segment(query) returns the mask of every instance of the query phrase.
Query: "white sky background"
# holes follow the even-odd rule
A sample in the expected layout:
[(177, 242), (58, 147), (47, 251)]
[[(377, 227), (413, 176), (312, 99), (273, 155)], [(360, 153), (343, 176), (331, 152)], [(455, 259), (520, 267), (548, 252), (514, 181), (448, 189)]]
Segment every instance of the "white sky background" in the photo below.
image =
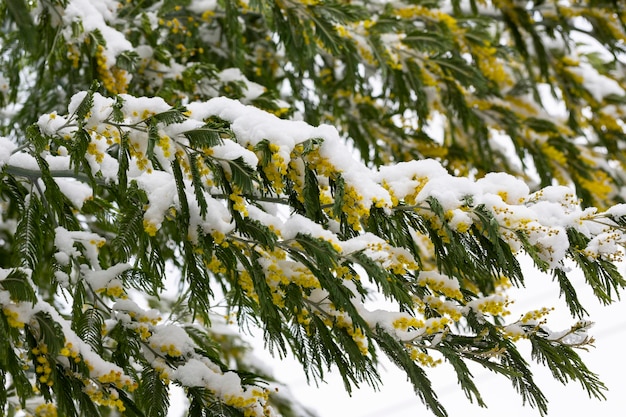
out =
[[(624, 376), (626, 372), (626, 358), (623, 341), (626, 337), (626, 302), (618, 302), (609, 306), (602, 306), (595, 298), (585, 283), (581, 273), (574, 271), (571, 276), (580, 298), (596, 325), (588, 333), (596, 339), (595, 346), (587, 352), (578, 350), (590, 370), (596, 372), (609, 389), (606, 402), (590, 398), (577, 381), (564, 386), (556, 381), (546, 367), (539, 365), (532, 366), (536, 381), (549, 401), (548, 416), (578, 416), (595, 414), (605, 417), (622, 416), (626, 407), (626, 395), (624, 391)], [(376, 417), (427, 416), (432, 415), (416, 396), (404, 373), (391, 364), (385, 365), (386, 370), (381, 372), (383, 382), (378, 392), (366, 386), (354, 391), (351, 398), (345, 391), (340, 377), (337, 372), (327, 375), (326, 382), (318, 387), (308, 385), (299, 363), (291, 359), (278, 360), (263, 351), (262, 341), (257, 341), (255, 354), (270, 363), (278, 380), (288, 385), (294, 396), (304, 405), (318, 412), (321, 417), (349, 416), (354, 417)], [(539, 416), (538, 412), (527, 405), (522, 408), (522, 400), (508, 380), (479, 366), (470, 365), (476, 383), (488, 408), (482, 408), (469, 402), (460, 388), (452, 368), (444, 362), (435, 369), (426, 369), (437, 394), (450, 416), (509, 417)], [(563, 299), (559, 298), (558, 284), (550, 277), (528, 267), (527, 271), (526, 288), (522, 290), (511, 290), (511, 299), (517, 300), (511, 307), (513, 314), (510, 319), (515, 320), (519, 312), (553, 306), (557, 309), (548, 316), (548, 326), (553, 330), (564, 330), (577, 321), (569, 316), (569, 311)], [(529, 342), (520, 341), (519, 345), (526, 359), (530, 362)], [(625, 265), (620, 265), (620, 271), (624, 272)]]

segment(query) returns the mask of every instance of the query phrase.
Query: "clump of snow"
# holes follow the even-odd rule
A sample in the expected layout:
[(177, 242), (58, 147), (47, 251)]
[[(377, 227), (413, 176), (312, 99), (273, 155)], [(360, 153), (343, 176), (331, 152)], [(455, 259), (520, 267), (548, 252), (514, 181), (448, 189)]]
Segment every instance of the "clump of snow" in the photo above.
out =
[(476, 181), (476, 185), (480, 188), (483, 193), (497, 194), (506, 202), (510, 204), (517, 204), (524, 201), (528, 197), (530, 190), (527, 184), (520, 179), (505, 173), (489, 173), (482, 178)]
[(226, 83), (229, 82), (241, 82), (244, 84), (245, 92), (242, 98), (243, 103), (250, 102), (255, 99), (262, 95), (266, 89), (261, 85), (257, 83), (249, 81), (247, 77), (243, 74), (239, 68), (229, 68), (222, 71), (218, 74), (219, 80)]
[(166, 211), (171, 207), (175, 206), (174, 200), (177, 195), (176, 184), (173, 175), (167, 172), (161, 171), (153, 171), (151, 172), (145, 172), (135, 178), (138, 185), (141, 189), (145, 191), (150, 204), (144, 214), (144, 219), (159, 229), (165, 217)]
[(403, 162), (393, 165), (381, 166), (375, 178), (380, 183), (386, 183), (395, 196), (399, 199), (403, 199), (412, 192), (425, 181), (441, 177), (448, 177), (449, 175), (443, 166), (439, 162), (429, 159), (417, 161)]
[(580, 62), (578, 66), (574, 67), (568, 67), (568, 71), (578, 75), (582, 81), (582, 83), (596, 101), (601, 102), (606, 96), (613, 95), (623, 96), (625, 92), (623, 88), (616, 81), (601, 74), (587, 62)]
[(8, 162), (12, 154), (17, 147), (9, 138), (4, 137), (0, 136), (0, 169)]
[(62, 34), (69, 43), (75, 40), (75, 35), (72, 31), (72, 23), (76, 22), (80, 22), (85, 32), (90, 33), (95, 31), (99, 31), (106, 43), (106, 48), (104, 53), (108, 63), (114, 64), (117, 56), (125, 51), (133, 50), (133, 45), (127, 40), (125, 35), (115, 29), (111, 25), (107, 23), (113, 21), (116, 17), (116, 11), (119, 5), (119, 1), (109, 0), (103, 0), (95, 2), (88, 0), (70, 0), (67, 5), (62, 11), (62, 17), (63, 27)]
[(171, 109), (171, 106), (166, 103), (161, 97), (137, 97), (127, 94), (120, 94), (119, 96), (123, 101), (123, 105), (121, 110), (128, 119), (127, 122), (131, 123), (139, 121), (150, 115), (165, 112)]
[(224, 140), (222, 144), (211, 147), (213, 156), (219, 159), (230, 160), (232, 161), (242, 157), (245, 164), (251, 167), (256, 167), (258, 163), (258, 159), (255, 153), (252, 152), (231, 140)]
[(626, 216), (626, 204), (618, 204), (610, 208), (605, 212), (606, 214), (617, 218)]
[(115, 302), (112, 307), (113, 310), (122, 312), (131, 313), (141, 321), (148, 321), (150, 322), (157, 321), (161, 318), (161, 314), (158, 310), (154, 309), (150, 309), (146, 310), (142, 308), (135, 302), (129, 299), (120, 299)]
[[(97, 93), (92, 95), (92, 105), (89, 112), (85, 126), (88, 128), (94, 128), (109, 118), (113, 111), (113, 105), (115, 104), (115, 100), (111, 98), (102, 96), (103, 95)], [(74, 115), (80, 105), (87, 96), (87, 92), (83, 91), (73, 95), (68, 106), (68, 113)]]
[(170, 354), (173, 356), (184, 356), (193, 352), (195, 344), (183, 328), (173, 324), (156, 325), (152, 330), (152, 334), (148, 339), (150, 346), (164, 353)]
[[(115, 278), (132, 267), (126, 263), (119, 263), (121, 264), (116, 264), (106, 269), (93, 270), (88, 268), (85, 264), (81, 265), (81, 273), (85, 281), (93, 290), (97, 292), (102, 290), (108, 288), (112, 281), (117, 279)], [(116, 286), (119, 281), (115, 281)]]
[(341, 248), (341, 243), (335, 234), (323, 228), (323, 226), (299, 214), (292, 214), (284, 224), (281, 230), (284, 239), (288, 240), (296, 238), (298, 234), (307, 235), (327, 241), (334, 245), (337, 248)]
[(217, 7), (217, 0), (193, 0), (190, 4), (186, 6), (188, 10), (199, 14), (203, 13), (207, 11), (214, 11)]
[(93, 197), (93, 191), (90, 186), (72, 178), (54, 178), (61, 191), (71, 202), (78, 209), (82, 208), (84, 202)]
[(70, 258), (80, 256), (81, 253), (74, 247), (75, 242), (80, 242), (84, 250), (83, 254), (90, 262), (92, 268), (100, 269), (100, 264), (98, 258), (98, 245), (104, 244), (104, 239), (98, 235), (94, 233), (82, 231), (70, 231), (60, 226), (55, 229), (55, 235), (54, 244), (58, 251), (55, 255), (55, 259), (62, 265), (68, 265)]
[(37, 124), (42, 133), (49, 136), (57, 135), (61, 135), (65, 133), (69, 133), (74, 131), (74, 129), (62, 129), (69, 124), (68, 117), (58, 115), (56, 112), (51, 112), (53, 113), (45, 114), (39, 117)]

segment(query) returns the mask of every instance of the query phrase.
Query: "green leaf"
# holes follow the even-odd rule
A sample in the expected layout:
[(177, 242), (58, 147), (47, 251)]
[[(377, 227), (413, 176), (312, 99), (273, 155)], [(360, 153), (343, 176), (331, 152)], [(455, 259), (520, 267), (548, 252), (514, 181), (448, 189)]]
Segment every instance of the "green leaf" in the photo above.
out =
[(85, 96), (76, 109), (74, 114), (80, 126), (84, 123), (84, 120), (92, 110), (94, 102), (93, 101), (93, 97), (95, 92), (100, 86), (98, 81), (94, 81), (91, 87)]
[(37, 30), (32, 18), (26, 2), (22, 0), (12, 0), (4, 3), (8, 10), (8, 11), (18, 28), (21, 36), (21, 40), (29, 51), (34, 52), (34, 50), (38, 47)]
[(560, 294), (563, 295), (572, 315), (581, 319), (588, 315), (587, 310), (583, 307), (578, 298), (577, 292), (564, 271), (560, 269), (555, 269), (553, 272), (553, 276), (557, 279), (560, 289)]
[(124, 114), (122, 110), (122, 109), (124, 105), (124, 99), (118, 95), (118, 96), (115, 97), (115, 102), (112, 107), (112, 121), (116, 123), (122, 123), (124, 120)]
[(190, 140), (190, 144), (193, 148), (197, 149), (208, 148), (219, 145), (223, 145), (223, 140), (220, 135), (220, 131), (209, 127), (198, 128), (182, 132), (184, 136)]
[(140, 59), (140, 56), (134, 51), (124, 51), (118, 55), (117, 54), (116, 61), (116, 66), (121, 69), (125, 70), (132, 73), (136, 71), (137, 63)]
[(84, 341), (91, 346), (94, 351), (102, 355), (103, 349), (102, 331), (104, 324), (104, 319), (101, 312), (95, 308), (86, 308), (78, 317), (73, 320), (73, 327), (78, 336)]
[(326, 223), (326, 219), (322, 210), (320, 200), (320, 192), (316, 175), (309, 169), (305, 167), (305, 180), (303, 192), (304, 202), (304, 206), (307, 217), (316, 222), (322, 224)]
[(4, 279), (0, 280), (0, 287), (9, 292), (12, 300), (17, 301), (24, 301), (34, 303), (38, 300), (34, 290), (30, 284), (28, 274), (21, 270), (17, 269), (13, 269)]
[(472, 380), (473, 376), (469, 369), (458, 353), (453, 348), (441, 347), (437, 349), (453, 367), (457, 377), (458, 382), (466, 396), (471, 401), (476, 400), (477, 404), (482, 407), (486, 407), (487, 405), (483, 400), (478, 389)]
[(168, 415), (169, 401), (169, 393), (168, 388), (161, 379), (158, 372), (151, 367), (145, 367), (141, 373), (141, 378), (139, 386), (135, 394), (137, 410), (143, 410), (144, 417), (164, 417)]
[(405, 371), (409, 380), (413, 386), (416, 394), (429, 409), (433, 414), (439, 417), (446, 417), (448, 414), (439, 401), (436, 394), (432, 388), (431, 382), (426, 375), (423, 369), (414, 363), (414, 362), (401, 344), (382, 329), (377, 329), (376, 338), (377, 343), (389, 358), (394, 363), (401, 369)]
[(197, 161), (202, 161), (200, 154), (195, 152), (189, 154), (189, 166), (192, 178), (192, 184), (196, 201), (200, 209), (200, 217), (205, 218), (208, 209), (208, 205), (205, 196), (205, 191), (204, 186), (198, 166)]
[(14, 254), (14, 262), (31, 269), (35, 269), (39, 263), (43, 250), (42, 245), (44, 242), (41, 226), (43, 222), (43, 208), (40, 201), (35, 194), (31, 194), (22, 216), (18, 222), (15, 234), (15, 242), (14, 244), (17, 249)]
[(179, 123), (181, 123), (186, 120), (187, 117), (183, 113), (187, 110), (183, 107), (179, 107), (177, 108), (173, 108), (169, 110), (159, 113), (153, 115), (149, 118), (155, 120), (159, 123), (164, 123), (162, 124), (169, 125)]
[(336, 179), (331, 182), (331, 189), (333, 192), (334, 199), (332, 211), (334, 216), (340, 217), (343, 212), (344, 199), (345, 189), (345, 182), (342, 176), (338, 175)]
[(186, 188), (183, 178), (182, 170), (179, 162), (177, 158), (174, 158), (171, 163), (172, 171), (173, 172), (179, 199), (180, 213), (177, 218), (180, 223), (181, 230), (185, 236), (188, 231), (190, 215), (189, 207), (187, 199)]
[(556, 380), (564, 384), (572, 380), (577, 380), (588, 394), (590, 398), (606, 399), (604, 392), (608, 389), (600, 380), (597, 374), (590, 371), (579, 356), (572, 347), (566, 344), (548, 340), (538, 335), (532, 335), (529, 339), (532, 345), (532, 356), (537, 362), (547, 366)]
[[(30, 398), (33, 394), (33, 387), (28, 377), (22, 367), (22, 361), (13, 349), (7, 345), (0, 344), (0, 368), (4, 371), (6, 370), (10, 376), (18, 399), (22, 407), (25, 407), (26, 399)], [(4, 315), (5, 314), (0, 313), (0, 330), (4, 330), (8, 329)], [(5, 336), (7, 333), (3, 331)]]
[(38, 342), (43, 343), (47, 346), (49, 354), (53, 357), (57, 355), (65, 343), (65, 337), (61, 325), (51, 317), (48, 313), (39, 312), (34, 315), (37, 324), (29, 325), (29, 330), (38, 336)]
[(220, 160), (227, 165), (230, 171), (232, 184), (237, 186), (243, 193), (248, 194), (254, 192), (254, 185), (258, 180), (256, 170), (245, 163), (242, 157), (240, 157), (233, 160)]

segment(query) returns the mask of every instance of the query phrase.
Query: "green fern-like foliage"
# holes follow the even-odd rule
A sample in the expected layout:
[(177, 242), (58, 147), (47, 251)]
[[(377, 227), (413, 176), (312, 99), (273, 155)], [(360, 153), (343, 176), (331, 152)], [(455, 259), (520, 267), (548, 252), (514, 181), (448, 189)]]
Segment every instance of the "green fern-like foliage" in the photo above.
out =
[[(486, 406), (469, 370), (473, 361), (509, 380), (524, 401), (546, 415), (549, 403), (529, 368), (530, 359), (547, 367), (558, 382), (578, 381), (589, 396), (603, 398), (606, 387), (576, 353), (593, 342), (586, 313), (565, 265), (577, 265), (600, 303), (613, 303), (626, 283), (613, 262), (622, 258), (626, 221), (623, 199), (624, 81), (620, 68), (626, 34), (621, 6), (602, 2), (436, 1), (376, 2), (308, 1), (113, 1), (55, 0), (36, 2), (0, 0), (0, 135), (0, 391), (2, 414), (14, 415), (18, 409), (37, 416), (166, 416), (174, 386), (183, 389), (188, 416), (310, 416), (263, 367), (251, 360), (243, 334), (251, 327), (260, 329), (267, 348), (280, 357), (295, 356), (311, 382), (324, 380), (330, 371), (340, 373), (346, 390), (380, 383), (379, 360), (385, 356), (405, 372), (419, 399), (437, 416), (447, 415), (428, 377), (431, 366), (451, 366), (467, 399)], [(568, 331), (551, 332), (546, 325), (547, 308), (511, 317), (507, 288), (522, 287), (527, 278), (518, 261), (525, 252), (538, 270), (552, 274), (576, 322)], [(388, 310), (372, 310), (371, 299), (389, 300)], [(530, 358), (518, 351), (520, 341), (530, 341)]]

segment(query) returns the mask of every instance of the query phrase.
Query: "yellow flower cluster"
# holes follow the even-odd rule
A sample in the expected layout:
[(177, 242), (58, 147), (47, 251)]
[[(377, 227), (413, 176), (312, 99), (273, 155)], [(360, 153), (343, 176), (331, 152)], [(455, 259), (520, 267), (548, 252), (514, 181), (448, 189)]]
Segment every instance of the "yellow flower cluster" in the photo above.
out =
[(357, 345), (360, 351), (363, 355), (367, 355), (369, 352), (368, 345), (368, 341), (360, 327), (356, 327), (352, 322), (352, 321), (346, 313), (335, 309), (331, 303), (330, 307), (330, 311), (325, 311), (319, 310), (320, 317), (325, 325), (332, 328), (332, 327), (345, 330)]
[(158, 231), (159, 227), (154, 223), (149, 220), (145, 219), (143, 221), (143, 227), (145, 232), (150, 236), (155, 236)]
[(377, 253), (376, 258), (379, 259), (385, 269), (389, 270), (395, 274), (402, 275), (409, 271), (415, 271), (419, 269), (419, 266), (410, 253), (404, 250), (392, 246), (386, 243), (378, 242), (369, 242), (367, 248)]
[(170, 137), (166, 135), (162, 135), (157, 142), (156, 145), (162, 149), (164, 157), (169, 159), (172, 154), (171, 152), (172, 146), (170, 145), (172, 145)]
[(343, 314), (335, 310), (334, 321), (325, 316), (322, 319), (327, 326), (345, 330), (348, 334), (354, 341), (357, 345), (360, 351), (363, 355), (367, 355), (369, 351), (368, 350), (368, 343), (362, 331), (362, 329), (354, 326), (349, 319), (345, 318)]
[(406, 7), (398, 8), (393, 11), (394, 15), (403, 19), (409, 19), (420, 18), (443, 23), (448, 29), (454, 33), (461, 33), (461, 31), (457, 24), (457, 20), (448, 14), (439, 10), (433, 10), (422, 6), (415, 5)]
[(90, 132), (95, 140), (100, 140), (105, 139), (107, 146), (111, 146), (114, 144), (120, 144), (120, 130), (116, 129), (109, 125), (100, 125)]
[(589, 191), (594, 197), (597, 206), (601, 208), (606, 205), (606, 202), (609, 196), (614, 190), (611, 185), (611, 181), (607, 173), (598, 169), (590, 171), (591, 178), (586, 178), (582, 175), (574, 174), (575, 178), (583, 188)]
[(386, 180), (383, 180), (381, 184), (382, 187), (388, 191), (389, 195), (390, 195), (391, 201), (394, 207), (399, 205), (400, 204), (400, 200), (393, 189)]
[(146, 341), (152, 334), (150, 327), (147, 325), (142, 323), (142, 324), (137, 325), (134, 329), (134, 330), (140, 337), (142, 341)]
[(44, 403), (37, 406), (34, 411), (35, 413), (35, 417), (57, 417), (57, 408), (55, 404), (49, 403)]
[(460, 209), (448, 210), (444, 213), (444, 218), (451, 230), (453, 230), (459, 233), (466, 233), (470, 228), (473, 223), (469, 217), (467, 216), (462, 217), (460, 221), (457, 216), (464, 213), (466, 211), (464, 207)]
[(352, 279), (359, 280), (360, 278), (358, 274), (353, 274), (347, 266), (343, 265), (339, 265), (334, 268), (335, 275), (339, 278), (350, 280)]
[(614, 38), (622, 43), (626, 43), (626, 32), (623, 27), (623, 22), (621, 14), (609, 12), (596, 7), (584, 7), (582, 8), (573, 8), (569, 10), (581, 9), (585, 12), (601, 21), (603, 29), (609, 32)]
[(361, 328), (356, 328), (353, 326), (349, 326), (346, 330), (351, 337), (356, 343), (362, 355), (367, 355), (369, 352), (367, 340), (364, 335)]
[(432, 277), (427, 275), (423, 275), (419, 277), (419, 282), (418, 282), (420, 286), (429, 288), (431, 291), (439, 293), (449, 298), (459, 300), (463, 300), (463, 295), (458, 287), (448, 284), (445, 280)]
[(170, 345), (164, 345), (160, 346), (152, 345), (153, 348), (157, 348), (161, 351), (160, 352), (164, 353), (169, 356), (174, 357), (176, 357), (181, 356), (182, 352), (173, 344), (168, 344)]
[(92, 141), (93, 142), (90, 142), (87, 148), (87, 153), (94, 156), (95, 159), (97, 163), (102, 163), (104, 159), (104, 153), (98, 149), (98, 146), (96, 142)]
[(34, 357), (35, 371), (37, 375), (37, 381), (48, 386), (52, 386), (55, 382), (51, 379), (52, 367), (53, 365), (50, 364), (47, 345), (41, 344), (32, 349), (31, 351)]
[(257, 401), (256, 398), (252, 397), (245, 398), (241, 396), (230, 395), (226, 395), (224, 398), (226, 404), (237, 408), (242, 409), (246, 408), (253, 404)]
[(152, 165), (146, 155), (143, 151), (143, 145), (138, 142), (130, 141), (128, 145), (128, 149), (129, 153), (134, 160), (136, 165), (139, 170), (143, 171), (147, 171), (148, 173), (152, 172)]
[(283, 178), (287, 173), (287, 165), (283, 156), (279, 153), (280, 147), (272, 142), (269, 146), (269, 150), (271, 153), (271, 158), (268, 164), (262, 167), (264, 173), (278, 194), (282, 193), (284, 187)]
[(129, 327), (133, 328), (136, 333), (139, 334), (140, 338), (145, 341), (152, 335), (152, 326), (157, 325), (161, 317), (139, 313), (135, 311), (131, 311), (127, 313), (134, 321)]
[[(359, 192), (353, 185), (346, 183), (344, 187), (342, 210), (347, 215), (347, 222), (356, 230), (361, 230), (361, 221), (369, 215), (369, 210), (366, 206), (363, 196)], [(310, 168), (316, 171), (319, 177), (336, 178), (341, 171), (333, 166), (329, 161), (323, 158), (315, 150), (306, 156)], [(334, 200), (329, 185), (320, 180), (320, 202), (324, 210), (329, 216), (334, 217), (332, 207)], [(373, 201), (377, 206), (381, 207), (386, 203), (383, 201)], [(301, 186), (302, 182), (299, 178), (296, 183)]]
[(152, 364), (153, 368), (159, 373), (159, 377), (165, 384), (169, 384), (170, 383), (170, 379), (169, 366), (166, 361), (162, 358), (158, 356)]
[(490, 297), (483, 300), (478, 303), (477, 306), (478, 311), (484, 314), (490, 314), (494, 316), (505, 316), (510, 314), (510, 312), (507, 308), (511, 302), (505, 297), (498, 296), (496, 297)]
[(299, 0), (299, 3), (306, 6), (314, 6), (320, 4), (320, 0)]
[(292, 151), (292, 157), (288, 165), (287, 178), (291, 181), (292, 187), (296, 192), (297, 199), (303, 203), (304, 201), (303, 188), (304, 190), (304, 170), (303, 172), (304, 163), (301, 159), (294, 157), (294, 153)]
[(528, 337), (522, 328), (517, 326), (507, 326), (505, 327), (498, 327), (499, 331), (507, 338), (513, 342), (516, 342), (523, 338)]
[(439, 333), (445, 329), (449, 325), (451, 321), (448, 317), (444, 317), (439, 318), (429, 319), (426, 324), (425, 329), (425, 333), (429, 335)]
[(201, 20), (206, 21), (210, 21), (215, 16), (215, 12), (212, 10), (207, 10), (203, 12), (201, 16)]
[(244, 217), (248, 217), (248, 211), (245, 200), (244, 199), (241, 194), (236, 191), (234, 191), (234, 192), (230, 194), (229, 199), (234, 203), (233, 205), (233, 209), (238, 212)]
[(408, 315), (403, 315), (392, 322), (393, 327), (402, 331), (406, 331), (410, 328), (419, 329), (423, 328), (425, 325), (424, 321)]
[[(310, 289), (321, 288), (319, 281), (310, 270), (302, 266), (295, 262), (284, 260), (285, 256), (285, 252), (281, 251), (274, 258), (270, 258), (271, 254), (266, 254), (270, 264), (264, 268), (267, 282), (272, 292), (273, 301), (276, 306), (284, 307), (284, 295), (283, 287), (293, 283), (305, 289)], [(281, 260), (279, 265), (276, 260)]]
[(361, 230), (361, 220), (369, 215), (369, 210), (363, 205), (363, 198), (354, 187), (347, 185), (345, 187), (342, 210), (347, 216), (347, 223), (355, 230)]
[(269, 398), (269, 394), (268, 390), (260, 390), (256, 388), (253, 388), (250, 396), (232, 395), (225, 395), (223, 399), (227, 405), (238, 408), (244, 412), (244, 417), (251, 417), (262, 416), (265, 414), (258, 414), (258, 407), (251, 407), (257, 403), (261, 404), (265, 404)]
[(449, 301), (443, 300), (437, 297), (428, 295), (424, 298), (424, 302), (431, 308), (435, 310), (440, 314), (449, 316), (455, 322), (459, 321), (462, 317), (462, 313), (456, 305)]
[(603, 259), (613, 262), (621, 262), (624, 258), (621, 241), (622, 243), (624, 236), (621, 232), (614, 232), (608, 233), (608, 232), (603, 235), (603, 239), (597, 242), (597, 247), (593, 249), (588, 247), (582, 250), (581, 253), (591, 260)]
[(211, 260), (212, 261), (205, 261), (205, 265), (208, 270), (214, 273), (219, 274), (223, 274), (227, 272), (226, 268), (220, 260), (213, 253)]
[(473, 51), (476, 56), (476, 62), (483, 74), (490, 80), (498, 84), (511, 85), (512, 81), (511, 79), (505, 70), (502, 60), (497, 58), (496, 55), (497, 50), (488, 44), (484, 46), (474, 46)]
[[(201, 158), (198, 158), (195, 160), (196, 164), (196, 168), (201, 178), (203, 178), (206, 185), (211, 188), (214, 184), (212, 172), (207, 165), (205, 161)], [(206, 148), (202, 150), (206, 156), (210, 156), (213, 152), (212, 148)], [(177, 150), (177, 156), (179, 160), (184, 159)], [(188, 175), (192, 176), (191, 175), (191, 171), (190, 169)]]
[(25, 323), (20, 320), (18, 312), (12, 309), (11, 305), (4, 305), (2, 309), (5, 316), (10, 327), (20, 329), (24, 328)]
[[(97, 384), (89, 380), (84, 381), (85, 385), (84, 392), (89, 396), (91, 400), (98, 404), (110, 407), (115, 407), (121, 412), (125, 411), (125, 407), (123, 403), (119, 398), (117, 391), (113, 387), (131, 392), (137, 390), (138, 384), (134, 382), (128, 377), (124, 375), (120, 371), (110, 370), (110, 371), (97, 377)], [(86, 360), (85, 362), (90, 370), (93, 371), (93, 365)], [(106, 385), (109, 387), (105, 390), (102, 390), (102, 385)]]
[(72, 67), (75, 69), (79, 67), (80, 59), (81, 56), (79, 51), (76, 45), (72, 44), (68, 44), (67, 47), (68, 51), (67, 52), (67, 56), (68, 60), (70, 60), (72, 64)]
[[(187, 26), (181, 22), (178, 18), (174, 18), (166, 20), (162, 18), (159, 21), (159, 25), (167, 27), (173, 35), (181, 34), (189, 37), (192, 36), (192, 32), (189, 31)], [(198, 26), (197, 22), (194, 26)], [(179, 8), (181, 6), (175, 6)]]
[(97, 404), (113, 408), (117, 408), (122, 414), (126, 409), (116, 390), (112, 389), (105, 391), (103, 389), (99, 388), (92, 384), (90, 384), (83, 388), (83, 392), (87, 394), (92, 401)]
[(410, 349), (409, 352), (411, 359), (418, 362), (423, 366), (428, 367), (434, 367), (442, 363), (442, 359), (435, 359), (430, 355), (417, 348), (413, 347), (409, 345), (408, 348)]
[(111, 93), (116, 94), (126, 93), (128, 85), (127, 72), (113, 65), (109, 65), (106, 57), (104, 54), (104, 48), (102, 45), (98, 45), (96, 55), (96, 62), (97, 66), (96, 68), (100, 81), (102, 81), (104, 88)]
[(308, 335), (309, 333), (309, 327), (311, 320), (311, 316), (309, 312), (309, 311), (304, 308), (302, 308), (295, 313), (296, 321), (304, 327), (307, 332)]
[(394, 274), (403, 275), (408, 271), (416, 271), (419, 267), (419, 266), (412, 257), (407, 256), (406, 254), (400, 253), (393, 253), (393, 249), (390, 254), (391, 260), (391, 264), (389, 268)]
[(254, 288), (254, 284), (250, 275), (247, 271), (243, 270), (238, 273), (238, 283), (246, 295), (258, 303), (259, 299), (257, 294)]
[(60, 355), (71, 359), (76, 363), (82, 362), (81, 361), (81, 357), (80, 357), (78, 349), (70, 342), (66, 342), (64, 347), (59, 351)]
[(340, 24), (336, 24), (335, 27), (335, 29), (337, 33), (340, 37), (349, 39), (352, 37), (346, 26)]
[(548, 308), (544, 307), (537, 310), (530, 311), (524, 314), (520, 320), (520, 322), (525, 324), (538, 321), (542, 319), (555, 309), (553, 308)]
[(104, 287), (98, 289), (96, 292), (114, 298), (126, 298), (127, 296), (125, 290), (122, 285), (121, 281), (117, 280), (112, 280), (109, 284)]
[(540, 146), (542, 151), (550, 163), (551, 164), (556, 167), (563, 167), (567, 166), (567, 158), (564, 153), (560, 151), (553, 146), (549, 142), (543, 141)]

